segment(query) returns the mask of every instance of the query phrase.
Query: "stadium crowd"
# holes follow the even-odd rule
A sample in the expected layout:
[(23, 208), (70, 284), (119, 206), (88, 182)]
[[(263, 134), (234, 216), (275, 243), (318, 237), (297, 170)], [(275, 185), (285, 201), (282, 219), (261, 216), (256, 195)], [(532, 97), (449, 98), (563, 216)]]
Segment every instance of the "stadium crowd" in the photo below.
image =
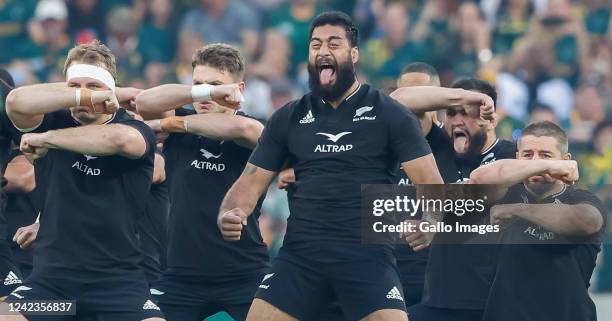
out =
[[(149, 88), (168, 83), (192, 84), (192, 53), (205, 44), (221, 42), (236, 45), (246, 59), (244, 112), (258, 118), (268, 118), (276, 109), (309, 91), (307, 66), (309, 25), (319, 13), (331, 9), (345, 12), (354, 19), (361, 33), (361, 56), (358, 68), (360, 80), (389, 92), (395, 90), (397, 77), (410, 62), (427, 62), (439, 71), (441, 86), (447, 86), (459, 76), (475, 76), (495, 84), (499, 94), (497, 103), (501, 117), (497, 130), (498, 137), (515, 140), (521, 135), (520, 129), (534, 121), (549, 120), (562, 126), (568, 134), (570, 150), (580, 165), (580, 183), (600, 191), (608, 207), (612, 209), (610, 186), (612, 181), (612, 20), (610, 3), (605, 0), (489, 0), (471, 1), (449, 0), (177, 0), (0, 0), (0, 64), (14, 77), (15, 87), (37, 83), (66, 81), (62, 72), (68, 49), (97, 38), (107, 44), (117, 58), (118, 84), (126, 87)], [(262, 233), (273, 256), (281, 245), (288, 211), (285, 193), (273, 185), (262, 208)], [(612, 246), (610, 238), (604, 244), (595, 291), (612, 291)]]

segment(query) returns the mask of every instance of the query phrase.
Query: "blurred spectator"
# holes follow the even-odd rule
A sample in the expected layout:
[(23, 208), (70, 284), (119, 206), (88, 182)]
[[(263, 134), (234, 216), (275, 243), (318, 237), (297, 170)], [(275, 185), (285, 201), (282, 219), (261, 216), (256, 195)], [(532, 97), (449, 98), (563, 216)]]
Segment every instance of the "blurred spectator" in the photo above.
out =
[(552, 78), (561, 78), (567, 81), (573, 88), (577, 84), (581, 71), (585, 71), (588, 58), (588, 35), (581, 20), (572, 10), (570, 0), (549, 0), (546, 9), (540, 14), (533, 17), (526, 36), (519, 41), (513, 50), (509, 63), (510, 69), (519, 74), (532, 86)]
[(176, 47), (176, 35), (177, 31), (172, 10), (172, 4), (170, 0), (150, 0), (147, 4), (144, 23), (140, 29), (138, 36), (138, 50), (142, 55), (144, 65), (150, 62), (155, 62), (170, 63), (175, 55)]
[(9, 63), (13, 58), (22, 57), (30, 55), (28, 51), (31, 49), (28, 45), (29, 43), (27, 26), (30, 19), (33, 16), (37, 1), (35, 0), (2, 0), (0, 3), (0, 49), (0, 64), (4, 64)]
[(117, 61), (119, 83), (126, 83), (133, 77), (139, 77), (143, 61), (141, 54), (136, 50), (138, 46), (137, 26), (137, 22), (133, 14), (131, 7), (123, 6), (119, 6), (114, 8), (108, 13), (107, 20), (107, 39), (106, 44), (111, 49), (115, 56)]
[(290, 60), (290, 65), (292, 72), (296, 71), (300, 64), (306, 61), (308, 56), (309, 40), (309, 28), (313, 18), (324, 10), (317, 0), (288, 0), (287, 3), (271, 13), (269, 25), (275, 28), (288, 37), (290, 44), (291, 51)]
[(409, 14), (408, 9), (405, 3), (400, 1), (392, 1), (384, 9), (379, 21), (379, 27), (383, 37), (368, 40), (361, 51), (360, 60), (360, 70), (365, 73), (370, 83), (377, 84), (383, 88), (394, 87), (395, 80), (402, 70), (403, 66), (412, 62), (422, 60), (424, 55), (423, 50), (420, 46), (410, 41), (407, 36), (409, 24)]
[(451, 68), (454, 76), (471, 76), (477, 73), (481, 63), (485, 63), (491, 60), (492, 54), (490, 47), (490, 32), (479, 6), (473, 2), (464, 2), (459, 6), (456, 19), (456, 33), (453, 39), (450, 51), (446, 54), (448, 62), (452, 64)]
[(534, 10), (533, 4), (531, 0), (502, 0), (498, 8), (495, 19), (495, 24), (492, 35), (492, 49), (494, 54), (504, 54), (509, 53), (512, 49), (516, 40), (523, 36), (527, 32), (529, 24), (529, 20)]
[(574, 142), (585, 144), (590, 141), (595, 127), (605, 118), (604, 103), (602, 96), (596, 87), (589, 85), (583, 85), (577, 89), (575, 97), (575, 102), (571, 117), (570, 130), (567, 137)]
[(530, 117), (527, 124), (544, 121), (549, 121), (554, 123), (558, 125), (562, 125), (559, 119), (554, 112), (549, 106), (540, 103), (536, 103), (532, 110)]
[(610, 2), (607, 0), (586, 0), (585, 3), (587, 10), (585, 17), (585, 23), (587, 31), (593, 36), (601, 37), (605, 37), (610, 27), (610, 21), (611, 15)]
[(175, 74), (178, 81), (183, 84), (192, 84), (192, 73), (193, 69), (192, 64), (192, 55), (196, 50), (204, 45), (204, 44), (200, 37), (189, 32), (185, 31), (180, 33), (179, 38), (177, 54), (175, 65)]
[(417, 43), (422, 43), (427, 50), (425, 61), (435, 67), (440, 73), (442, 84), (449, 83), (453, 80), (444, 73), (451, 68), (448, 58), (451, 53), (452, 39), (450, 20), (452, 10), (450, 1), (446, 0), (430, 0), (425, 2), (420, 13), (417, 21), (411, 33), (412, 40)]
[(40, 0), (36, 6), (34, 18), (29, 25), (29, 34), (34, 44), (31, 50), (33, 54), (34, 58), (29, 61), (31, 65), (32, 70), (38, 77), (42, 81), (46, 81), (50, 74), (62, 69), (67, 52), (73, 45), (72, 41), (67, 31), (67, 24), (68, 12), (65, 2), (61, 0)]
[[(289, 42), (288, 38), (282, 33), (274, 29), (270, 29), (265, 32), (263, 39), (262, 53), (257, 61), (249, 66), (248, 67), (248, 72), (251, 76), (260, 77), (269, 81), (276, 79), (280, 79), (289, 82), (288, 76), (290, 65), (289, 58), (292, 54), (293, 49)], [(305, 58), (308, 54), (307, 52)]]
[(201, 4), (199, 8), (193, 9), (186, 14), (182, 22), (181, 30), (190, 32), (200, 37), (201, 40), (210, 43), (222, 42), (237, 45), (242, 47), (243, 53), (247, 59), (253, 56), (258, 46), (258, 34), (260, 27), (260, 20), (256, 13), (250, 6), (239, 0), (201, 0)]
[(75, 39), (86, 36), (93, 39), (106, 39), (105, 20), (105, 12), (103, 9), (102, 1), (96, 0), (73, 0), (68, 2), (68, 8), (69, 24), (68, 29), (71, 36)]

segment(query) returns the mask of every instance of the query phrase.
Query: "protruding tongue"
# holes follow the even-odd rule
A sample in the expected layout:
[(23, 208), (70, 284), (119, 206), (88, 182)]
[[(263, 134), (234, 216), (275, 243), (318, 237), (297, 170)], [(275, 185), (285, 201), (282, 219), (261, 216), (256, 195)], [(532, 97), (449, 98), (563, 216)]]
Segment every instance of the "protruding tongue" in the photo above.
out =
[(454, 148), (456, 153), (459, 154), (464, 154), (467, 150), (467, 137), (463, 136), (459, 136), (454, 138)]
[(320, 75), (320, 79), (321, 85), (328, 85), (331, 83), (331, 79), (334, 71), (330, 68), (325, 68), (321, 70)]

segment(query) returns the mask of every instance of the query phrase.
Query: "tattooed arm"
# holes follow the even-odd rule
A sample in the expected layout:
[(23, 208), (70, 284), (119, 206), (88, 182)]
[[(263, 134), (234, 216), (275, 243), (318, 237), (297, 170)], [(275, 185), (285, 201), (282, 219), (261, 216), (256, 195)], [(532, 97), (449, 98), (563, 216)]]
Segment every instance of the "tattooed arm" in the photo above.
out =
[(256, 166), (248, 162), (242, 174), (229, 190), (226, 195), (220, 207), (217, 223), (224, 239), (234, 241), (239, 240), (243, 226), (247, 224), (247, 219), (255, 207), (259, 198), (265, 192), (277, 173)]

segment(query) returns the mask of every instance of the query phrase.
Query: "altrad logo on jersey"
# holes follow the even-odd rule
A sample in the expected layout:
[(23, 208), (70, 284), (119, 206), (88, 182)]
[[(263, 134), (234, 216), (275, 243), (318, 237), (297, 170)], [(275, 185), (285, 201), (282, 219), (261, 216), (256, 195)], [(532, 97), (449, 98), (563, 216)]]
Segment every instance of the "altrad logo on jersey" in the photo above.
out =
[[(339, 145), (339, 144), (317, 144), (313, 152), (324, 153), (334, 153), (348, 151), (354, 148), (352, 144)], [(341, 138), (348, 135), (353, 132), (342, 132), (337, 134), (333, 134), (321, 132), (315, 134), (320, 135), (327, 137), (327, 140), (334, 142), (332, 143), (337, 143)]]
[(85, 174), (85, 175), (94, 176), (98, 176), (101, 174), (101, 170), (98, 168), (93, 168), (85, 164), (78, 161), (76, 161), (71, 167)]
[[(225, 170), (225, 164), (221, 163), (212, 163), (207, 161), (193, 160), (190, 165), (198, 169), (203, 170), (215, 171), (220, 172)], [(201, 156), (207, 159), (216, 159), (220, 158), (223, 154), (222, 152), (217, 155), (214, 154), (205, 149), (200, 149)]]

